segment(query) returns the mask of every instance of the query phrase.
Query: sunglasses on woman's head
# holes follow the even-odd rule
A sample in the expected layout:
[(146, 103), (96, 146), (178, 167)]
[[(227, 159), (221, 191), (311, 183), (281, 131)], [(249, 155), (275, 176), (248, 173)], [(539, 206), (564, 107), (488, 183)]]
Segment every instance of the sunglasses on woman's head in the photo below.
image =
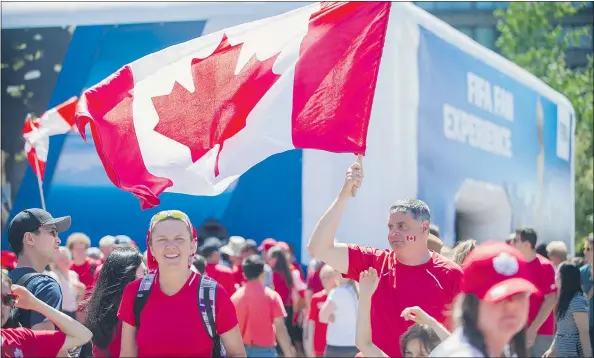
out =
[(151, 231), (155, 224), (163, 220), (170, 218), (181, 220), (185, 222), (189, 225), (190, 225), (190, 221), (188, 216), (184, 213), (182, 211), (176, 210), (168, 210), (166, 211), (162, 211), (154, 215), (150, 223), (150, 230), (151, 228)]
[(2, 304), (8, 307), (12, 307), (15, 305), (17, 298), (17, 296), (13, 294), (3, 294), (2, 296), (1, 294)]

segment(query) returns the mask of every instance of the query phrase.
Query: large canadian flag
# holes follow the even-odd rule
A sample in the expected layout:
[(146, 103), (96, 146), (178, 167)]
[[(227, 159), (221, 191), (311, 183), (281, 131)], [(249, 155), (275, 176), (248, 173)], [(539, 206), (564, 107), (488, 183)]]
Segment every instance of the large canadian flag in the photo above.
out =
[(85, 125), (89, 123), (97, 152), (113, 184), (139, 197), (143, 209), (159, 205), (158, 196), (164, 191), (198, 195), (217, 195), (253, 166), (274, 154), (297, 148), (325, 150), (330, 152), (364, 154), (366, 149), (366, 137), (391, 6), (391, 2), (331, 2), (313, 4), (285, 14), (229, 28), (177, 45), (147, 56), (127, 65), (82, 95), (76, 114), (79, 131), (85, 139)]
[(43, 181), (49, 147), (50, 137), (56, 135), (65, 134), (75, 128), (75, 113), (77, 102), (77, 98), (73, 97), (60, 105), (49, 110), (39, 117), (35, 119), (29, 114), (26, 118), (22, 133), (25, 143), (25, 149), (28, 160), (36, 175)]

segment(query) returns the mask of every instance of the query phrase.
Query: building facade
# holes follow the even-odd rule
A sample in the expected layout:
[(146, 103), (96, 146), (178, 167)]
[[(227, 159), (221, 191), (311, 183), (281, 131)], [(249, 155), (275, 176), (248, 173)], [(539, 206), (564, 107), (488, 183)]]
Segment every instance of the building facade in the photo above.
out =
[[(413, 2), (418, 6), (429, 12), (435, 16), (446, 22), (482, 45), (494, 51), (498, 52), (495, 43), (499, 35), (496, 26), (497, 21), (493, 13), (495, 9), (504, 9), (509, 6), (510, 2), (503, 1), (499, 2), (491, 1), (471, 1), (449, 2), (429, 1), (427, 2)], [(588, 54), (592, 54), (593, 48), (592, 27), (594, 20), (594, 11), (593, 2), (586, 2), (586, 6), (574, 17), (563, 19), (562, 25), (569, 28), (590, 25), (590, 35), (583, 37), (576, 47), (570, 49), (567, 54), (567, 62), (569, 66), (574, 68), (585, 66)]]

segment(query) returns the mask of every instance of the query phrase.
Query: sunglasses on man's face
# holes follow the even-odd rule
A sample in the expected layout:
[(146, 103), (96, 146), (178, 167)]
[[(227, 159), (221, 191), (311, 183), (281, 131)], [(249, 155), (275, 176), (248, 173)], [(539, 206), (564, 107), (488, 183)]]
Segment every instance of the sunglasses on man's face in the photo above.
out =
[(17, 296), (13, 294), (3, 294), (2, 296), (1, 294), (2, 304), (4, 305), (11, 308), (15, 305), (17, 298)]

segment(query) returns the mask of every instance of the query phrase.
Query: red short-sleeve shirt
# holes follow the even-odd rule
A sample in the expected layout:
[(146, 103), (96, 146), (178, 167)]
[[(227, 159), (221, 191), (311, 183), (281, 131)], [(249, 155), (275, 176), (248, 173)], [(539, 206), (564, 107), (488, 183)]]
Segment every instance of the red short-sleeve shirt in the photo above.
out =
[(233, 270), (233, 274), (235, 281), (235, 283), (241, 285), (239, 286), (243, 286), (247, 281), (247, 280), (243, 274), (243, 269), (241, 265), (236, 265)]
[(314, 333), (313, 342), (315, 354), (318, 356), (324, 356), (327, 344), (326, 340), (327, 328), (328, 324), (320, 322), (319, 317), (319, 313), (321, 308), (326, 300), (328, 296), (326, 291), (322, 290), (312, 296), (308, 319), (314, 322)]
[(95, 279), (94, 274), (91, 269), (93, 264), (95, 265), (95, 274), (100, 265), (94, 259), (87, 258), (85, 262), (81, 265), (77, 265), (72, 262), (70, 266), (70, 269), (78, 274), (79, 278), (79, 281), (85, 285), (88, 291), (90, 291), (94, 285)]
[(65, 333), (58, 331), (35, 331), (28, 328), (6, 328), (1, 330), (2, 348), (2, 357), (56, 357), (64, 344), (66, 337)]
[[(544, 300), (544, 296), (557, 291), (557, 288), (555, 282), (555, 270), (552, 262), (542, 256), (537, 254), (535, 259), (528, 263), (531, 280), (539, 290), (540, 294), (532, 294), (530, 297), (530, 304), (528, 322), (528, 326), (532, 323), (538, 314)], [(554, 309), (536, 333), (540, 335), (554, 335)]]
[[(213, 343), (203, 324), (198, 305), (198, 289), (200, 274), (192, 272), (187, 282), (180, 291), (170, 297), (163, 293), (158, 282), (159, 276), (157, 275), (147, 302), (140, 316), (140, 327), (137, 331), (136, 340), (138, 352), (138, 357), (162, 357), (181, 356), (190, 357), (211, 356)], [(215, 324), (218, 333), (222, 335), (236, 326), (238, 322), (235, 308), (223, 286), (219, 285), (216, 293)], [(134, 307), (134, 301), (142, 279), (138, 279), (128, 284), (124, 290), (117, 318), (131, 326), (135, 326)]]
[(372, 298), (371, 321), (373, 342), (390, 357), (401, 357), (399, 337), (414, 323), (405, 320), (400, 316), (405, 307), (418, 306), (441, 323), (450, 326), (451, 303), (460, 291), (463, 274), (462, 269), (452, 261), (445, 258), (439, 254), (432, 252), (430, 260), (422, 265), (410, 266), (397, 262), (392, 251), (354, 245), (349, 245), (348, 249), (349, 261), (348, 273), (344, 276), (358, 281), (360, 272), (371, 267), (376, 269), (380, 278), (378, 287)]
[(319, 292), (323, 290), (323, 285), (321, 281), (320, 274), (320, 273), (323, 266), (322, 264), (319, 268), (308, 273), (307, 277), (306, 282), (308, 289), (312, 291), (314, 294)]
[(262, 347), (272, 347), (276, 346), (276, 332), (274, 324), (275, 318), (283, 318), (287, 315), (279, 294), (273, 290), (265, 286), (259, 281), (250, 281), (232, 295), (231, 299), (235, 306), (238, 316), (239, 326), (244, 344), (249, 345), (254, 345)]
[(221, 286), (225, 288), (226, 292), (231, 295), (236, 291), (235, 286), (236, 280), (232, 270), (222, 265), (217, 264), (208, 263), (205, 268), (205, 274), (210, 277), (217, 281)]

